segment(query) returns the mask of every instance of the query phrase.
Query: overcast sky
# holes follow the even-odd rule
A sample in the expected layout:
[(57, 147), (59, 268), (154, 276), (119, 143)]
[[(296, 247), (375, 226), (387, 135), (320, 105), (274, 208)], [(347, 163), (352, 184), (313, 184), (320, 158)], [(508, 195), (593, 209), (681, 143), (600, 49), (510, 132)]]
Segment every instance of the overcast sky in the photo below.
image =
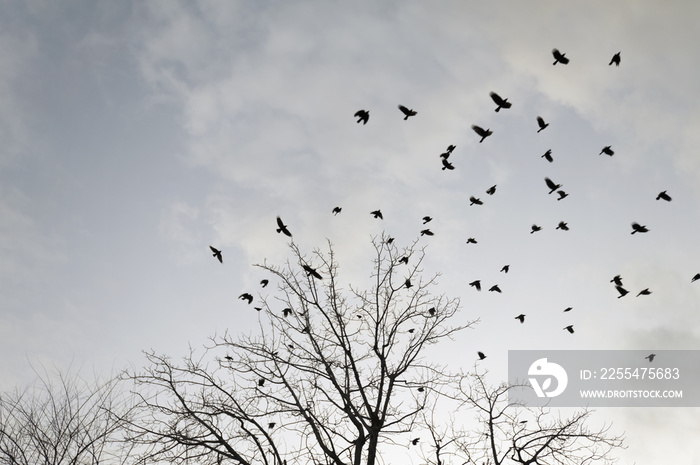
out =
[[(444, 347), (454, 367), (471, 367), (477, 350), (486, 351), (492, 372), (505, 373), (508, 349), (700, 349), (700, 283), (690, 280), (700, 269), (700, 108), (700, 68), (697, 59), (699, 4), (694, 1), (482, 1), (228, 2), (33, 0), (0, 4), (0, 390), (31, 381), (31, 365), (73, 366), (105, 373), (143, 364), (142, 349), (179, 356), (216, 333), (253, 330), (256, 313), (236, 297), (243, 292), (260, 293), (261, 272), (251, 264), (285, 260), (287, 239), (275, 232), (275, 216), (281, 215), (303, 251), (334, 242), (345, 277), (359, 284), (369, 275), (370, 238), (385, 231), (403, 246), (416, 239), (428, 246), (425, 273), (441, 272), (439, 291), (462, 299), (463, 317), (482, 321)], [(627, 431), (629, 449), (621, 453), (622, 463), (700, 463), (698, 409), (600, 409), (597, 418), (614, 421), (615, 431)], [(561, 184), (569, 196), (560, 201), (548, 193), (545, 176)], [(442, 170), (439, 155), (452, 143), (454, 171)], [(495, 113), (491, 90), (510, 100), (512, 107)], [(619, 273), (630, 294), (620, 299), (610, 279)], [(432, 216), (433, 237), (419, 237), (424, 215)], [(480, 144), (471, 124), (491, 129), (494, 134)], [(566, 54), (570, 64), (552, 66), (554, 46)], [(353, 115), (359, 108), (371, 111), (368, 125), (357, 124)], [(223, 266), (210, 255), (209, 244), (223, 250)], [(631, 235), (633, 221), (648, 226), (649, 233)], [(404, 122), (398, 103), (419, 112)], [(466, 284), (480, 278), (485, 289), (478, 293)], [(620, 67), (607, 65), (615, 52), (621, 52)], [(551, 125), (537, 134), (538, 114)], [(528, 315), (523, 326), (513, 319), (519, 312)], [(375, 208), (383, 211), (384, 221), (370, 217)], [(559, 220), (568, 222), (569, 231), (555, 230)], [(666, 189), (673, 201), (655, 200)], [(609, 144), (615, 156), (598, 155)], [(485, 203), (469, 206), (471, 194)], [(553, 163), (540, 157), (551, 148)], [(485, 290), (498, 283), (502, 294)], [(573, 323), (575, 335), (561, 330)], [(645, 287), (652, 295), (635, 297)], [(531, 235), (532, 223), (543, 229)], [(484, 191), (496, 184), (493, 197)]]

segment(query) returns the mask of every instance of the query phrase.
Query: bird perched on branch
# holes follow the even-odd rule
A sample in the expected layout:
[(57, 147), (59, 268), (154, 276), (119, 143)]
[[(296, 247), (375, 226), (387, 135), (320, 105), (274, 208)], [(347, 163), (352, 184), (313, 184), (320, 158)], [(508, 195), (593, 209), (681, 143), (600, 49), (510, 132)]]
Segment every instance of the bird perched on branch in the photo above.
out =
[(609, 64), (609, 66), (613, 64), (614, 64), (617, 66), (619, 66), (621, 61), (621, 52), (616, 52), (618, 53), (614, 54)]
[(220, 263), (223, 263), (222, 254), (222, 252), (212, 246), (209, 246), (212, 252), (213, 252), (213, 256), (217, 258)]
[(554, 48), (552, 51), (552, 54), (555, 59), (555, 60), (552, 65), (556, 65), (558, 63), (565, 65), (569, 63), (569, 59), (565, 57), (565, 54), (561, 53), (558, 49)]
[(408, 108), (402, 105), (398, 105), (398, 107), (403, 114), (405, 115), (404, 120), (407, 120), (409, 117), (414, 116), (418, 113), (412, 109), (408, 109)]
[(493, 132), (489, 129), (484, 129), (479, 126), (475, 125), (470, 126), (481, 138), (479, 142), (481, 143), (487, 137), (493, 134)]
[(494, 102), (497, 106), (498, 107), (494, 110), (498, 113), (501, 108), (507, 109), (511, 107), (512, 105), (511, 103), (507, 101), (508, 99), (504, 99), (494, 92), (490, 92), (490, 96)]
[(283, 222), (281, 218), (282, 217), (277, 216), (276, 220), (278, 227), (276, 230), (277, 233), (282, 233), (290, 237), (292, 237), (292, 235), (288, 228)]
[(540, 132), (550, 125), (548, 124), (550, 123), (546, 123), (544, 119), (541, 116), (537, 116), (537, 121), (539, 128), (537, 132), (539, 133)]
[(359, 110), (353, 115), (358, 118), (357, 122), (358, 124), (362, 121), (363, 125), (367, 123), (369, 118), (369, 111), (367, 110)]

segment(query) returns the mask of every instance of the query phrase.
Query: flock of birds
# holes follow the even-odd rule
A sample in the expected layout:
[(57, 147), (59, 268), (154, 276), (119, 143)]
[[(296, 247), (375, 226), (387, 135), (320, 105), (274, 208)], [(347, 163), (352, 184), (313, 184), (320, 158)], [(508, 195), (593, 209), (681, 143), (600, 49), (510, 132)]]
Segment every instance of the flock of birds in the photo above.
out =
[[(550, 194), (557, 193), (557, 200), (562, 200), (568, 196), (560, 184), (545, 176), (544, 180)], [(455, 170), (454, 166), (449, 159), (456, 146), (450, 144), (445, 151), (440, 154), (442, 165), (442, 170)], [(495, 112), (511, 108), (512, 103), (494, 92), (490, 92), (490, 97), (496, 105)], [(485, 139), (491, 136), (494, 132), (489, 128), (485, 129), (477, 125), (471, 125), (472, 130), (479, 136), (479, 143), (483, 143)], [(618, 298), (625, 297), (629, 292), (623, 285), (621, 276), (617, 275), (611, 281), (618, 293)], [(552, 49), (553, 65), (561, 64), (566, 66), (570, 60), (557, 49)], [(277, 227), (276, 232), (292, 238), (292, 234), (279, 215), (276, 219)], [(367, 124), (370, 116), (369, 110), (362, 109), (353, 114), (357, 119), (357, 123)], [(399, 104), (398, 108), (406, 120), (417, 115), (418, 111)], [(650, 228), (633, 221), (631, 234), (648, 233)], [(302, 264), (307, 275), (319, 280), (323, 278), (318, 271), (306, 264)], [(540, 116), (536, 116), (538, 134), (550, 125)], [(621, 62), (621, 52), (616, 52), (610, 60), (609, 65), (619, 66)], [(219, 262), (223, 263), (222, 251), (210, 245), (213, 255)], [(656, 195), (656, 200), (672, 201), (671, 197), (665, 190)], [(245, 292), (238, 297), (251, 305), (254, 299), (251, 293)], [(600, 155), (604, 154), (612, 157), (615, 153), (611, 146), (605, 146), (600, 150)], [(481, 289), (481, 280), (474, 280), (468, 284), (479, 292)], [(553, 162), (552, 151), (548, 149), (541, 157), (549, 162)], [(384, 218), (380, 209), (369, 212), (373, 217), (380, 220)], [(470, 205), (483, 205), (481, 199), (471, 195)], [(435, 235), (429, 228), (421, 229), (420, 236), (431, 236)], [(561, 220), (556, 228), (565, 231), (569, 230), (567, 223)], [(652, 293), (648, 287), (638, 292), (637, 296), (646, 296)], [(485, 191), (487, 195), (495, 195), (497, 186), (493, 185)], [(534, 234), (542, 229), (538, 224), (532, 224), (530, 233)], [(569, 333), (574, 334), (574, 325), (567, 325), (562, 329)], [(332, 209), (332, 215), (338, 215), (343, 210), (339, 205)], [(515, 317), (521, 324), (525, 322), (526, 315), (521, 313)], [(501, 293), (497, 284), (490, 287), (487, 291)], [(432, 217), (426, 215), (423, 219), (423, 226), (432, 221)], [(700, 280), (700, 272), (691, 277), (691, 283)], [(467, 239), (467, 244), (477, 244), (476, 238), (471, 237)], [(483, 360), (487, 356), (481, 351), (477, 351), (478, 359)], [(282, 310), (285, 317), (289, 315), (292, 309), (286, 308)], [(651, 363), (656, 355), (652, 353), (645, 358)], [(505, 265), (500, 271), (505, 273), (509, 272), (509, 265)], [(404, 284), (407, 289), (413, 285), (408, 278)], [(269, 280), (263, 279), (260, 283), (262, 287), (267, 286)], [(408, 257), (402, 257), (398, 263), (408, 263)], [(567, 307), (564, 312), (572, 311), (572, 307)], [(428, 310), (433, 315), (436, 309), (432, 308)], [(387, 242), (391, 243), (394, 239), (390, 237)], [(259, 312), (262, 307), (255, 307)]]

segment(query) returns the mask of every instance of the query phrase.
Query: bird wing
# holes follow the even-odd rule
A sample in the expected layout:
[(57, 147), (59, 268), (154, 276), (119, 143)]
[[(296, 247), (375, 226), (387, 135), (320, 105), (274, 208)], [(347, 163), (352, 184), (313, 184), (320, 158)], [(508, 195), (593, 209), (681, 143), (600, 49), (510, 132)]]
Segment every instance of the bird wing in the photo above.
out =
[(494, 102), (495, 103), (500, 106), (503, 106), (504, 102), (504, 101), (499, 95), (494, 92), (490, 92), (490, 96)]
[(545, 122), (543, 118), (539, 116), (538, 115), (537, 120), (538, 124), (540, 128), (543, 128), (545, 126)]
[(475, 125), (471, 125), (472, 129), (479, 135), (482, 136), (485, 134), (485, 130), (479, 126)]
[(410, 110), (406, 107), (402, 105), (398, 105), (398, 107), (402, 113), (403, 112), (405, 115), (409, 115), (411, 114), (411, 110)]
[(282, 229), (286, 228), (286, 227), (283, 222), (280, 216), (277, 216), (276, 221), (278, 226)]
[(358, 110), (354, 115), (354, 116), (359, 117), (364, 117), (366, 113), (364, 110)]
[(549, 178), (545, 178), (545, 181), (547, 185), (550, 189), (556, 189), (558, 186)]

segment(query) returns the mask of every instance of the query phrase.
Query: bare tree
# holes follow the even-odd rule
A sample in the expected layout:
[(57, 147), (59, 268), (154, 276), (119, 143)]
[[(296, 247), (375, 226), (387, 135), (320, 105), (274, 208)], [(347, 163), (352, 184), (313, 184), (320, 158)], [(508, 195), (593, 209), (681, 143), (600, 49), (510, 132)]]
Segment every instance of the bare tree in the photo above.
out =
[(128, 454), (125, 443), (120, 442), (122, 419), (128, 418), (129, 405), (117, 387), (117, 380), (86, 382), (76, 373), (56, 373), (54, 377), (44, 370), (33, 384), (23, 389), (18, 389), (13, 392), (0, 394), (0, 465), (14, 465), (105, 464), (122, 464)]
[(279, 465), (289, 463), (374, 465), (381, 455), (381, 445), (399, 441), (397, 434), (412, 430), (429, 394), (452, 380), (443, 367), (426, 362), (423, 349), (472, 324), (452, 325), (450, 321), (459, 309), (459, 300), (431, 293), (438, 275), (425, 278), (421, 268), (425, 252), (416, 242), (401, 250), (386, 236), (372, 240), (375, 253), (368, 291), (342, 285), (332, 244), (325, 253), (317, 249), (307, 256), (291, 241), (292, 259), (282, 266), (256, 265), (277, 279), (279, 289), (273, 298), (263, 297), (259, 313), (259, 332), (253, 337), (225, 335), (212, 338), (212, 344), (198, 357), (193, 350), (179, 364), (164, 356), (147, 353), (148, 367), (141, 373), (126, 373), (135, 382), (140, 401), (141, 412), (131, 426), (131, 441), (146, 448), (140, 459), (183, 463), (195, 459), (201, 463), (224, 463)]

